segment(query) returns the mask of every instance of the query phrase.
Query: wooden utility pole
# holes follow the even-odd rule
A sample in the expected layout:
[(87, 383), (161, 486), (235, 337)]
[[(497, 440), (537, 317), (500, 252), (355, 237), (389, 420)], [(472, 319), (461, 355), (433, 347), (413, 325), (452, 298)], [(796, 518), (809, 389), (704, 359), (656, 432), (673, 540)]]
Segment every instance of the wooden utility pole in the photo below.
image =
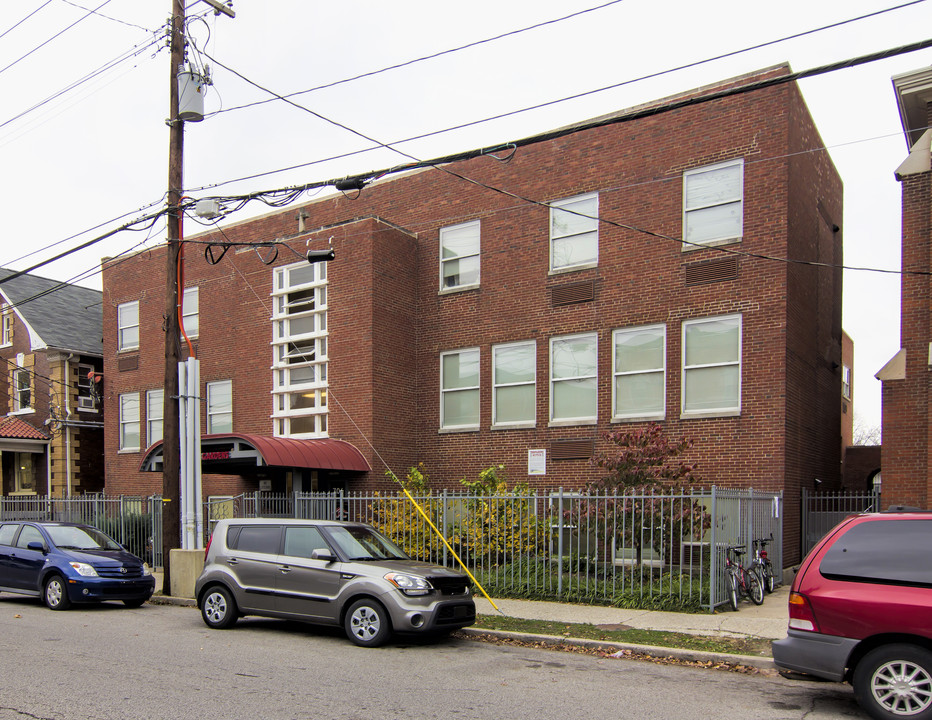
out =
[(179, 116), (179, 94), (178, 75), (184, 64), (184, 36), (185, 12), (183, 0), (172, 0), (172, 11), (170, 25), (170, 89), (167, 240), (166, 267), (165, 344), (163, 424), (162, 549), (163, 571), (163, 592), (169, 594), (171, 587), (170, 551), (180, 545), (180, 436), (178, 394), (179, 390), (178, 365), (180, 358), (180, 329), (178, 315), (179, 288), (178, 283), (178, 266), (181, 242), (180, 226), (182, 214), (180, 206), (183, 192), (183, 122)]

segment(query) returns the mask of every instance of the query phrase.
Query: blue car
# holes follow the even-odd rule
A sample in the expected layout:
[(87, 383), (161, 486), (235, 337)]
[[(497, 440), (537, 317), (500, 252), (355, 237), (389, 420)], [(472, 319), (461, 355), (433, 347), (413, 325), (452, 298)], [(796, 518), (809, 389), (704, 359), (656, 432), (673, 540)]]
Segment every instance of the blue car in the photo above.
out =
[(138, 607), (147, 601), (154, 592), (155, 582), (148, 565), (104, 533), (93, 527), (74, 523), (9, 521), (0, 523), (0, 592), (9, 592), (42, 598), (46, 606), (53, 610), (65, 610), (75, 603), (95, 603), (108, 600), (122, 601), (128, 607)]

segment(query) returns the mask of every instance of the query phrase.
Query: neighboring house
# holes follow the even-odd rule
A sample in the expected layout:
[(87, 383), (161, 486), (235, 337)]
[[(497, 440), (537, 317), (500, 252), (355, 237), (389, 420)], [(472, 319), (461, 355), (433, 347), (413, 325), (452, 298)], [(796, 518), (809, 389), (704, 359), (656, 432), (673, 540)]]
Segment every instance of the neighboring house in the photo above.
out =
[[(600, 475), (588, 458), (607, 447), (600, 434), (661, 423), (670, 438), (695, 438), (692, 454), (707, 484), (785, 492), (786, 558), (798, 559), (800, 489), (821, 480), (830, 488), (840, 484), (842, 185), (795, 82), (756, 87), (756, 83), (788, 76), (788, 66), (778, 66), (645, 106), (559, 131), (538, 142), (413, 172), (200, 235), (185, 261), (185, 325), (201, 362), (204, 495), (228, 495), (250, 490), (385, 489), (387, 467), (400, 476), (422, 461), (435, 487), (457, 488), (492, 464), (504, 464), (510, 482), (527, 481), (533, 488), (578, 490)], [(108, 493), (159, 492), (162, 431), (164, 248), (103, 264)], [(205, 262), (204, 243), (276, 241), (279, 249), (208, 249), (216, 264)], [(333, 246), (335, 261), (308, 264), (305, 253)], [(731, 87), (748, 90), (705, 102), (691, 101)]]
[(893, 84), (909, 153), (896, 172), (902, 191), (901, 322), (901, 348), (875, 376), (882, 381), (882, 428), (883, 502), (927, 508), (932, 504), (932, 470), (929, 453), (932, 434), (932, 418), (930, 414), (930, 379), (932, 375), (932, 292), (930, 286), (932, 235), (932, 172), (929, 149), (932, 142), (932, 70), (926, 68), (894, 77)]
[(4, 363), (5, 391), (0, 394), (0, 408), (5, 407), (6, 418), (0, 421), (0, 457), (2, 461), (2, 495), (67, 495), (103, 491), (103, 411), (99, 393), (102, 365), (102, 327), (101, 292), (7, 269), (0, 269), (0, 319), (0, 358)]

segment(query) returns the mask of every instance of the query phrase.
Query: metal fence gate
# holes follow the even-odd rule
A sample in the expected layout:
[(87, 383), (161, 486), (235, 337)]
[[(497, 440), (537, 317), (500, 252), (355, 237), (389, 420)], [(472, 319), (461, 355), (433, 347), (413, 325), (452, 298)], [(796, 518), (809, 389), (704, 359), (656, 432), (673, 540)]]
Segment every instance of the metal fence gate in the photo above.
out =
[(875, 512), (881, 510), (881, 489), (875, 486), (872, 491), (863, 493), (841, 492), (811, 492), (804, 487), (801, 498), (801, 526), (802, 530), (801, 545), (801, 557), (805, 557), (826, 533), (847, 516), (863, 512)]

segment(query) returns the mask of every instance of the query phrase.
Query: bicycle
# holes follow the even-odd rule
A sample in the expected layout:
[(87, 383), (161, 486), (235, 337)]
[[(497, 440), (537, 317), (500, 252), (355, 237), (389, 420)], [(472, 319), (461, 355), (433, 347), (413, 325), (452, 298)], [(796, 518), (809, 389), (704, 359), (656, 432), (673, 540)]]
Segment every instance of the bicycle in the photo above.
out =
[(763, 582), (756, 568), (745, 568), (741, 562), (741, 556), (746, 554), (745, 546), (728, 546), (725, 562), (729, 603), (733, 611), (737, 611), (739, 595), (745, 595), (756, 605), (762, 605), (764, 598)]
[(757, 569), (762, 580), (763, 588), (766, 593), (772, 593), (776, 585), (776, 581), (772, 561), (768, 558), (767, 545), (773, 541), (773, 534), (771, 533), (769, 538), (759, 538), (753, 540), (754, 552), (754, 557), (752, 563), (752, 567)]

